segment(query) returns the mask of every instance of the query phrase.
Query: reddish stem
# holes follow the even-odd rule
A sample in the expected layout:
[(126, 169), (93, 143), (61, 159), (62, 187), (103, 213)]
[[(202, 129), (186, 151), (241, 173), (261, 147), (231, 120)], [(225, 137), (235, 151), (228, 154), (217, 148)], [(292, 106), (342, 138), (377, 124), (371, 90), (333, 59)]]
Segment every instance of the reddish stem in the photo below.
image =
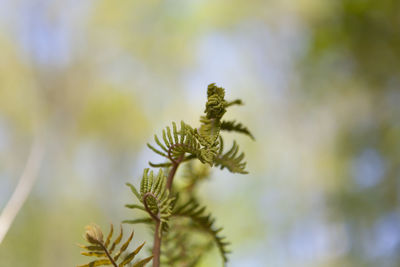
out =
[(166, 186), (169, 191), (171, 191), (173, 180), (177, 170), (184, 157), (184, 154), (182, 154), (178, 159), (173, 161), (173, 164), (168, 176), (167, 181), (167, 182)]
[(154, 238), (153, 253), (153, 267), (159, 267), (160, 265), (161, 244), (161, 235), (158, 233), (160, 233), (161, 221), (159, 220), (157, 221), (156, 221)]
[(154, 214), (148, 206), (146, 200), (149, 196), (151, 196), (156, 199), (154, 195), (152, 193), (148, 192), (143, 197), (143, 202), (146, 210), (150, 215), (156, 223), (155, 228), (154, 240), (153, 249), (153, 267), (159, 267), (160, 265), (161, 244), (161, 237), (160, 233), (161, 221), (160, 217), (161, 217), (160, 211), (159, 210), (158, 214)]
[[(160, 216), (159, 213), (157, 217), (151, 216), (156, 220), (154, 240), (153, 249), (153, 267), (159, 267), (160, 265), (161, 243), (161, 235), (158, 233), (162, 232), (160, 228), (161, 226)], [(176, 160), (172, 157), (171, 152), (171, 147), (168, 152), (169, 159), (170, 159), (172, 163), (172, 167), (169, 173), (167, 180), (167, 184), (166, 186), (169, 191), (171, 191), (173, 179), (180, 164), (183, 160), (184, 158), (184, 154), (183, 154), (177, 159)], [(155, 215), (151, 213), (150, 213), (150, 215)], [(148, 209), (145, 204), (146, 209)]]
[(98, 242), (98, 244), (102, 247), (106, 254), (106, 255), (109, 259), (111, 263), (114, 267), (118, 267), (116, 263), (112, 257), (109, 253), (107, 249), (102, 242)]

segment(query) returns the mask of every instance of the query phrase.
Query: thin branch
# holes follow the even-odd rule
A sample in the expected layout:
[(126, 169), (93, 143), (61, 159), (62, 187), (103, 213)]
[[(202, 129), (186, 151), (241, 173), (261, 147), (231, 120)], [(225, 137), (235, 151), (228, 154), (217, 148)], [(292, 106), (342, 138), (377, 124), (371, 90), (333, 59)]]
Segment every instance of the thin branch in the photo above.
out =
[(102, 247), (110, 261), (113, 265), (114, 267), (118, 267), (118, 266), (114, 260), (109, 253), (107, 249), (102, 242), (98, 242), (98, 244)]
[(38, 139), (34, 141), (34, 142), (31, 148), (29, 156), (23, 172), (15, 189), (11, 197), (0, 215), (0, 245), (12, 224), (16, 216), (22, 207), (30, 193), (37, 177), (38, 171), (39, 171), (44, 154), (44, 148), (42, 142)]
[(183, 160), (184, 158), (184, 154), (182, 154), (175, 162), (174, 160), (172, 167), (170, 171), (167, 179), (167, 183), (166, 186), (169, 191), (171, 191), (173, 180), (177, 170), (180, 164)]
[(174, 144), (170, 146), (167, 153), (168, 153), (168, 157), (174, 166), (174, 164), (179, 164), (179, 161), (178, 163), (180, 157), (179, 156), (178, 161), (176, 160), (175, 159), (172, 155), (172, 152), (175, 147), (184, 146), (186, 145), (178, 143), (176, 144)]
[(157, 215), (153, 213), (153, 212), (148, 205), (146, 201), (147, 198), (151, 196), (152, 197), (157, 200), (157, 205), (159, 204), (157, 199), (150, 191), (143, 196), (143, 202), (146, 210), (150, 215), (156, 223), (155, 228), (154, 238), (153, 253), (153, 266), (155, 267), (159, 267), (160, 265), (161, 244), (161, 233), (160, 235), (161, 220), (160, 207), (158, 207), (158, 211)]
[(161, 221), (159, 220), (157, 221), (156, 221), (154, 237), (153, 254), (153, 267), (159, 267), (160, 265), (161, 244), (161, 234), (158, 233), (160, 233)]
[(157, 199), (152, 193), (148, 192), (143, 197), (143, 202), (146, 210), (155, 221), (156, 225), (155, 226), (154, 240), (153, 249), (153, 266), (155, 267), (159, 267), (160, 265), (161, 244), (161, 232), (160, 234), (161, 220), (160, 207), (158, 207), (158, 213), (159, 214), (155, 215), (148, 206), (146, 200), (149, 196), (151, 196), (157, 200), (157, 205), (159, 204)]
[[(154, 235), (153, 256), (153, 267), (159, 267), (160, 265), (161, 243), (161, 233), (160, 235), (161, 220), (159, 219), (160, 220), (156, 220), (155, 231)], [(177, 169), (184, 158), (184, 153), (176, 160), (172, 157), (171, 153), (172, 147), (168, 150), (168, 156), (172, 163), (172, 168), (169, 173), (167, 180), (167, 184), (166, 186), (169, 191), (171, 191), (173, 179), (176, 173)], [(147, 206), (146, 207), (146, 203), (144, 200), (146, 210), (149, 210)], [(150, 214), (153, 218), (153, 215), (151, 211)]]

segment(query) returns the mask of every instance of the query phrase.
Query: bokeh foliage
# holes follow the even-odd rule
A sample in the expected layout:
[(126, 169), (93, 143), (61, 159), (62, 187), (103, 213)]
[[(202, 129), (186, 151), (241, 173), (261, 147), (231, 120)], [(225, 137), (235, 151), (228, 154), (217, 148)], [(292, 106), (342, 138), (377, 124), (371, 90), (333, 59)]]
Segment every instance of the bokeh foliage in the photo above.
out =
[[(246, 100), (246, 113), (236, 113), (232, 107), (232, 117), (245, 122), (257, 137), (257, 143), (239, 140), (247, 152), (249, 176), (233, 181), (221, 171), (214, 171), (209, 185), (202, 185), (199, 193), (218, 219), (232, 244), (231, 266), (397, 266), (399, 261), (400, 234), (399, 195), (400, 108), (399, 75), (400, 66), (399, 2), (392, 0), (280, 1), (276, 0), (262, 1), (86, 1), (8, 0), (0, 2), (0, 209), (5, 205), (24, 166), (33, 137), (38, 133), (46, 133), (46, 157), (36, 186), (0, 248), (0, 266), (72, 266), (85, 259), (76, 257), (79, 249), (74, 246), (83, 226), (96, 220), (104, 229), (112, 220), (119, 221), (131, 215), (121, 207), (131, 197), (122, 184), (139, 176), (148, 159), (145, 144), (171, 118), (191, 122), (201, 107), (204, 97), (203, 88), (210, 82), (222, 84), (234, 95)], [(137, 240), (151, 240), (144, 229), (135, 228)], [(201, 262), (200, 266), (211, 266), (219, 254), (215, 250), (215, 255)], [(226, 209), (227, 203), (236, 209)]]

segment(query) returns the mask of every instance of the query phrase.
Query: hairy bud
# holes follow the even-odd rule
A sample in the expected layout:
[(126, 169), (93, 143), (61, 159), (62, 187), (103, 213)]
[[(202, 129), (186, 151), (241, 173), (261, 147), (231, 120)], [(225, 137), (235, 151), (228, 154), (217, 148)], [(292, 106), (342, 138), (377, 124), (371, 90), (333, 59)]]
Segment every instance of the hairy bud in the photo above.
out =
[(99, 226), (95, 224), (91, 224), (91, 225), (86, 226), (85, 239), (90, 243), (94, 244), (103, 243), (103, 234)]

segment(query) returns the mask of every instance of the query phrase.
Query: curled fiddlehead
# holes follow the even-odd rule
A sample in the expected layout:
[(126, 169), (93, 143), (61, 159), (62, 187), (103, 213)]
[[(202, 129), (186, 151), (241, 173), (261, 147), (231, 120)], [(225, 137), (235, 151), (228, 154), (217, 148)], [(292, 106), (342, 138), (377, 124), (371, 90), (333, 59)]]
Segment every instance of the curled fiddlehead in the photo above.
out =
[(142, 205), (138, 205), (134, 204), (126, 205), (126, 207), (134, 209), (134, 208), (146, 211), (151, 218), (145, 218), (134, 220), (127, 220), (123, 223), (151, 223), (152, 219), (161, 223), (160, 232), (163, 227), (167, 227), (163, 224), (167, 224), (169, 216), (171, 215), (172, 205), (174, 198), (170, 196), (169, 191), (166, 186), (166, 177), (164, 174), (162, 169), (160, 169), (157, 175), (154, 175), (153, 171), (149, 171), (149, 169), (144, 169), (143, 176), (141, 181), (140, 190), (140, 194), (132, 184), (127, 184), (131, 189), (134, 194), (138, 199)]

